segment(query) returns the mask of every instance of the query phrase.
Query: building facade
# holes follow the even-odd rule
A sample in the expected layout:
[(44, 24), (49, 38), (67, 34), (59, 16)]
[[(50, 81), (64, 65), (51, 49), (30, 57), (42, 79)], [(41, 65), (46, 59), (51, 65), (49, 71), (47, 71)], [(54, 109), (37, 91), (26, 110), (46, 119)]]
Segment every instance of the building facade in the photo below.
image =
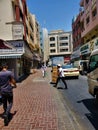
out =
[(89, 54), (90, 56), (91, 51), (97, 48), (98, 48), (98, 0), (81, 0), (80, 3), (80, 5), (82, 9), (81, 14), (82, 12), (81, 19), (81, 23), (82, 29), (81, 36), (84, 41), (83, 45), (81, 46), (80, 51), (82, 58), (83, 59), (89, 59)]
[(60, 61), (57, 62), (61, 62), (61, 64), (68, 63), (70, 61), (70, 57), (72, 53), (72, 47), (73, 49), (72, 44), (72, 32), (65, 32), (62, 30), (53, 30), (55, 31), (51, 31), (49, 34), (49, 56), (52, 61), (53, 65), (54, 63), (54, 62), (59, 56)]
[[(74, 20), (72, 24), (73, 40), (73, 50), (72, 59), (74, 63), (78, 63), (81, 62), (82, 68), (82, 73), (84, 73), (84, 71), (87, 71), (87, 66), (89, 57), (91, 53), (94, 49), (98, 48), (98, 0), (81, 0), (80, 3), (80, 11), (76, 19)], [(78, 66), (79, 68), (79, 65)]]
[(32, 61), (34, 53), (35, 52), (39, 53), (40, 49), (39, 31), (39, 26), (35, 18), (29, 12), (27, 8), (26, 0), (2, 0), (4, 1), (0, 1), (0, 39), (2, 39), (8, 42), (6, 43), (14, 47), (11, 49), (5, 49), (5, 47), (1, 49), (0, 50), (0, 62), (6, 61), (8, 63), (9, 67), (9, 69), (12, 69), (15, 75), (15, 78), (18, 79), (25, 74), (29, 74), (32, 66)]
[(73, 45), (73, 52), (71, 56), (71, 62), (75, 63), (74, 64), (80, 61), (81, 60), (80, 49), (80, 48), (84, 42), (83, 41), (83, 40), (81, 36), (81, 11), (76, 17), (72, 19), (72, 31)]
[(43, 34), (43, 54), (44, 52), (43, 57), (43, 61), (46, 65), (48, 63), (49, 57), (49, 43), (48, 34), (48, 30), (46, 28), (42, 28), (43, 32), (42, 30)]

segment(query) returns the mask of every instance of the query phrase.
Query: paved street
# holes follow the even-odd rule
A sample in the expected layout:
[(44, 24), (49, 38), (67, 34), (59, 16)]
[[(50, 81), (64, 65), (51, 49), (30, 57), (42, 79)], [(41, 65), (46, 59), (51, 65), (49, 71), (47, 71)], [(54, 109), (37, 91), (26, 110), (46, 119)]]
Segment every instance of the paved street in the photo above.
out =
[[(18, 86), (15, 90), (14, 88), (14, 102), (13, 107), (11, 112), (13, 116), (8, 125), (9, 126), (4, 126), (4, 121), (1, 117), (0, 120), (0, 130), (76, 130), (78, 129), (79, 130), (78, 126), (79, 125), (75, 123), (75, 120), (73, 124), (73, 119), (71, 119), (71, 117), (68, 111), (67, 105), (65, 103), (66, 109), (64, 106), (62, 102), (63, 99), (60, 96), (57, 89), (51, 86), (54, 86), (50, 84), (51, 78), (50, 72), (50, 68), (48, 68), (46, 77), (44, 79), (42, 76), (41, 70), (36, 70), (38, 71), (34, 74), (31, 73), (25, 80), (19, 83), (18, 84), (17, 82)], [(0, 115), (2, 116), (3, 111), (2, 104), (0, 107)], [(66, 90), (64, 89), (64, 91), (68, 91)]]

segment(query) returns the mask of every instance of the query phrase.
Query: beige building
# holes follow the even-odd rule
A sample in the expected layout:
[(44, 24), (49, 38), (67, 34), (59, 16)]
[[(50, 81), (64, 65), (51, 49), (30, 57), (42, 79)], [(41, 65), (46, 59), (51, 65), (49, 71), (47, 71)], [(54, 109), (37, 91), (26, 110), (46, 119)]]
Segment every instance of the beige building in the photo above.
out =
[[(9, 67), (9, 69), (12, 69), (15, 75), (16, 79), (18, 79), (25, 74), (27, 74), (29, 73), (32, 66), (32, 62), (37, 64), (36, 61), (39, 62), (38, 60), (40, 60), (39, 56), (40, 52), (40, 42), (39, 29), (39, 25), (34, 15), (33, 15), (28, 11), (26, 3), (26, 0), (4, 0), (0, 1), (0, 38), (8, 42), (6, 43), (14, 47), (11, 49), (5, 49), (5, 47), (4, 45), (1, 49), (0, 47), (0, 62), (5, 61), (8, 63)], [(35, 55), (36, 52), (36, 58), (34, 61), (32, 60)], [(2, 43), (2, 40), (1, 41)]]
[(40, 40), (40, 27), (38, 21), (36, 19), (35, 15), (28, 12), (29, 25), (28, 28), (28, 42), (31, 47), (33, 51), (33, 64), (32, 64), (35, 69), (37, 67), (39, 62), (40, 62), (41, 53)]
[(62, 30), (57, 30), (55, 31), (56, 30), (52, 31), (49, 33), (49, 53), (50, 59), (54, 57), (58, 57), (62, 56), (63, 57), (63, 61), (62, 62), (66, 63), (70, 61), (70, 57), (72, 53), (72, 32), (65, 32)]

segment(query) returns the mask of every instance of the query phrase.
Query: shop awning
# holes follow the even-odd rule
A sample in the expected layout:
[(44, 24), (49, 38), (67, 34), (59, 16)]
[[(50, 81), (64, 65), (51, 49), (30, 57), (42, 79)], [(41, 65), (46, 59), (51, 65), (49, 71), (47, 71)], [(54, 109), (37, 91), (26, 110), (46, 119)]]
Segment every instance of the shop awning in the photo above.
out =
[(0, 49), (12, 49), (14, 47), (10, 45), (9, 44), (9, 43), (1, 39), (0, 40)]
[(0, 55), (0, 59), (4, 59), (15, 58), (22, 58), (20, 57), (24, 54), (3, 54), (5, 55)]

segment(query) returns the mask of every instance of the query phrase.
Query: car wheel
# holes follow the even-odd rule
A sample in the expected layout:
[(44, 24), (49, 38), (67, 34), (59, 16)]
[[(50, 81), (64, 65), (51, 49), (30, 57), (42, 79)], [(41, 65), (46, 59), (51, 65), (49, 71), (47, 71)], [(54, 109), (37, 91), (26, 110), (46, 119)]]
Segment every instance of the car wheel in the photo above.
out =
[(79, 79), (79, 76), (76, 76), (76, 79)]

